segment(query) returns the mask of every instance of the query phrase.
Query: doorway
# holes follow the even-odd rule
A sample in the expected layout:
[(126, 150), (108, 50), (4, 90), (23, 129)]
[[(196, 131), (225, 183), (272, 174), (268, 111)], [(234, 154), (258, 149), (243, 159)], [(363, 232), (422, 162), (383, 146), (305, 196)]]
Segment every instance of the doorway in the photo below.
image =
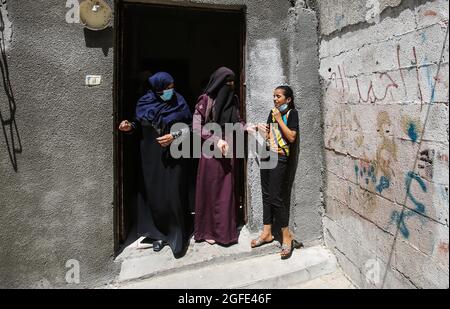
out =
[[(211, 74), (219, 67), (226, 66), (230, 68), (236, 73), (238, 94), (240, 95), (241, 112), (245, 120), (244, 63), (245, 23), (245, 10), (230, 10), (181, 7), (150, 4), (117, 2), (116, 11), (115, 90), (115, 122), (116, 128), (122, 119), (133, 119), (137, 100), (148, 90), (148, 77), (153, 73), (161, 71), (169, 72), (176, 80), (176, 90), (185, 97), (191, 110), (194, 111), (196, 100), (208, 82)], [(138, 171), (140, 167), (138, 135), (124, 135), (115, 131), (115, 252), (133, 233), (136, 222)], [(240, 225), (247, 224), (246, 189), (246, 162), (241, 160), (236, 181), (237, 197), (239, 201), (238, 220)]]

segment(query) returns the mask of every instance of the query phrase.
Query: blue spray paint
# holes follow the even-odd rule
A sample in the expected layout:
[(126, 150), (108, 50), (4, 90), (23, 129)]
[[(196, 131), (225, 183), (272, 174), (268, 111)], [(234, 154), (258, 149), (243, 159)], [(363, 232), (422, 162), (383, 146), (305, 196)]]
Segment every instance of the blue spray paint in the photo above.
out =
[[(425, 205), (417, 201), (415, 197), (412, 195), (411, 190), (412, 181), (414, 180), (418, 182), (423, 192), (427, 192), (427, 188), (424, 181), (420, 176), (413, 172), (408, 172), (406, 179), (406, 187), (407, 197), (412, 201), (415, 206), (417, 212), (423, 214), (425, 213)], [(413, 216), (417, 215), (417, 213), (410, 210), (403, 211), (403, 217), (401, 213), (402, 212), (394, 211), (391, 216), (391, 222), (389, 223), (395, 222), (403, 236), (407, 239), (409, 238), (410, 234), (409, 230), (406, 224), (406, 219)]]
[(407, 227), (405, 219), (414, 215), (415, 214), (411, 211), (405, 211), (402, 216), (401, 212), (395, 211), (394, 211), (391, 216), (391, 223), (394, 222), (396, 223), (400, 231), (404, 237), (404, 238), (408, 239), (410, 235), (410, 233), (408, 227)]
[(418, 139), (417, 125), (413, 122), (410, 122), (408, 126), (408, 135), (413, 142), (416, 143)]
[(364, 181), (367, 186), (371, 182), (375, 184), (377, 183), (376, 170), (375, 166), (372, 164), (368, 166), (359, 167), (358, 164), (355, 164), (355, 169), (356, 181), (360, 182), (359, 181), (359, 180)]
[(375, 170), (375, 168), (372, 164), (370, 171), (371, 169), (371, 175), (372, 179), (371, 179), (373, 183), (376, 183), (377, 181)]
[(380, 182), (376, 188), (377, 192), (381, 194), (383, 190), (388, 189), (390, 186), (390, 182), (389, 178), (383, 176), (380, 178)]
[(376, 183), (377, 179), (376, 180), (375, 170), (374, 166), (371, 166), (370, 171), (369, 169), (368, 175), (372, 182), (375, 183)]
[(425, 43), (426, 39), (427, 41), (427, 37), (425, 33), (425, 32), (423, 32), (421, 33), (422, 43)]
[(413, 195), (412, 196), (411, 190), (412, 180), (416, 180), (419, 184), (423, 192), (427, 193), (427, 188), (422, 178), (417, 174), (413, 172), (409, 172), (406, 179), (406, 189), (407, 195), (411, 200), (414, 204), (416, 208), (416, 211), (422, 214), (426, 213), (425, 212), (425, 205), (417, 201)]
[(431, 90), (431, 94), (432, 94), (430, 103), (433, 104), (435, 100), (435, 94), (436, 86), (433, 81), (434, 80), (432, 75), (431, 66), (427, 64), (429, 62), (427, 57), (425, 57), (424, 60), (424, 65), (426, 65), (426, 70), (427, 78), (430, 90)]

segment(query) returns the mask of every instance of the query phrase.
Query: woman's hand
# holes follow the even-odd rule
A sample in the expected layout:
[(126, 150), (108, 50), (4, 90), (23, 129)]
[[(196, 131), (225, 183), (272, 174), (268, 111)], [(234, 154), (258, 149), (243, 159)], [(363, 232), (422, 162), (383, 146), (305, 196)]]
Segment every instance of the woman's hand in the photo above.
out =
[(272, 114), (275, 120), (279, 123), (283, 122), (281, 112), (277, 109), (279, 108), (275, 108), (272, 110)]
[(174, 140), (174, 138), (172, 134), (168, 134), (158, 138), (157, 140), (160, 145), (165, 148), (172, 144), (172, 143)]
[(246, 127), (246, 131), (254, 135), (258, 132), (258, 133), (264, 137), (266, 137), (269, 131), (269, 126), (266, 124), (265, 124), (259, 123), (261, 124), (254, 125), (250, 125)]
[(133, 130), (133, 128), (131, 124), (128, 120), (125, 120), (121, 122), (119, 126), (119, 130), (123, 132), (129, 132)]
[(223, 155), (224, 156), (226, 156), (228, 152), (229, 148), (229, 147), (228, 143), (224, 140), (220, 139), (217, 144), (218, 147)]
[(245, 131), (252, 134), (256, 134), (256, 133), (258, 126), (256, 125), (248, 125), (245, 127)]

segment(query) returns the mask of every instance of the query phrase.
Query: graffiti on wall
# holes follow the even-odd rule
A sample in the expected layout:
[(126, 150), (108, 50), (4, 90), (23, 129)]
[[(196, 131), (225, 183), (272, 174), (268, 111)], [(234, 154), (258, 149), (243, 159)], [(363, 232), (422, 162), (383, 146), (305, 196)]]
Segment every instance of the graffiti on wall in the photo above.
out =
[(423, 126), (419, 118), (413, 118), (409, 116), (403, 116), (401, 120), (401, 124), (404, 134), (408, 136), (413, 143), (417, 143), (423, 131)]
[[(448, 83), (444, 83), (447, 79), (439, 75), (433, 76), (432, 68), (433, 64), (425, 55), (419, 62), (416, 47), (412, 47), (409, 59), (401, 59), (402, 50), (400, 45), (397, 45), (394, 55), (397, 66), (396, 68), (388, 71), (374, 73), (368, 78), (363, 75), (359, 77), (349, 77), (346, 71), (346, 66), (343, 62), (334, 69), (328, 68), (329, 74), (328, 79), (341, 96), (343, 98), (356, 94), (355, 99), (355, 103), (365, 103), (396, 102), (404, 100), (406, 98), (410, 98), (421, 103), (421, 107), (425, 102), (424, 93), (424, 85), (429, 88), (431, 95), (431, 102), (435, 102), (436, 96), (436, 87), (441, 84), (448, 89)], [(409, 85), (415, 87), (407, 87), (411, 82), (404, 74), (412, 70), (415, 85)], [(340, 102), (345, 103), (345, 99)]]
[[(390, 182), (389, 178), (382, 176), (378, 179), (377, 172), (379, 169), (376, 161), (371, 161), (357, 160), (354, 164), (354, 169), (356, 181), (363, 190), (349, 191), (349, 199), (356, 199), (355, 200), (359, 207), (363, 207), (370, 214), (376, 209), (377, 205), (377, 200), (376, 195), (372, 192), (382, 192), (390, 187)], [(350, 200), (347, 203), (351, 204)]]
[[(337, 106), (332, 113), (331, 127), (327, 128), (332, 133), (326, 136), (326, 147), (335, 149), (340, 146), (343, 153), (356, 149), (361, 153), (365, 154), (365, 136), (362, 131), (359, 115), (350, 109), (351, 103), (358, 104), (384, 102), (382, 103), (404, 102), (406, 98), (411, 98), (422, 105), (426, 102), (423, 89), (424, 85), (429, 88), (432, 103), (436, 98), (436, 86), (447, 78), (433, 77), (431, 68), (432, 64), (425, 55), (420, 63), (416, 47), (411, 48), (408, 59), (402, 59), (403, 52), (401, 46), (397, 45), (393, 55), (397, 65), (395, 69), (384, 72), (371, 73), (371, 77), (364, 76), (360, 77), (349, 77), (344, 63), (337, 65), (336, 69), (329, 68), (329, 79), (331, 83), (329, 88), (328, 97), (331, 101), (336, 100)], [(364, 155), (362, 160), (371, 162), (376, 168), (375, 175), (378, 182), (375, 186), (375, 191), (381, 193), (386, 189), (394, 176), (390, 164), (397, 159), (397, 146), (387, 127), (392, 126), (392, 122), (387, 111), (378, 113), (377, 129), (381, 136), (378, 143), (376, 158), (368, 158)], [(414, 143), (419, 143), (424, 130), (420, 117), (407, 115), (402, 117), (400, 125), (404, 136)], [(433, 163), (431, 158), (427, 158), (427, 153), (422, 153), (420, 168), (423, 172), (424, 179), (433, 179)], [(366, 175), (365, 184), (374, 182), (374, 177)], [(415, 82), (415, 87), (408, 87), (407, 83)], [(364, 166), (359, 170), (364, 172)], [(356, 148), (349, 150), (349, 146)], [(406, 76), (407, 71), (410, 75)]]
[(398, 226), (399, 230), (404, 238), (408, 239), (410, 235), (410, 231), (407, 225), (408, 218), (421, 214), (425, 214), (426, 210), (426, 206), (422, 202), (418, 201), (412, 193), (411, 187), (414, 181), (418, 183), (422, 191), (426, 193), (427, 191), (427, 187), (423, 179), (417, 174), (413, 172), (408, 172), (406, 177), (405, 186), (407, 197), (414, 205), (414, 210), (406, 209), (402, 212), (397, 211), (393, 211), (391, 217), (391, 224), (394, 223)]
[(377, 199), (376, 195), (371, 192), (367, 190), (353, 190), (350, 186), (347, 193), (347, 205), (352, 205), (354, 202), (358, 207), (363, 208), (364, 208), (366, 212), (370, 214), (371, 213), (376, 209), (377, 205)]
[(350, 139), (350, 142), (358, 148), (362, 147), (364, 143), (364, 134), (360, 122), (358, 115), (354, 111), (353, 113), (349, 107), (344, 107), (336, 110), (331, 120), (331, 125), (329, 129), (330, 133), (327, 139), (326, 146), (329, 148), (333, 148), (337, 146), (345, 147), (345, 141)]
[(432, 180), (433, 176), (433, 166), (435, 154), (435, 150), (431, 149), (426, 149), (420, 152), (420, 154), (418, 168), (424, 172), (424, 175), (421, 176), (428, 180)]
[[(359, 159), (354, 159), (354, 173), (356, 182), (363, 190), (353, 193), (351, 189), (348, 194), (362, 206), (370, 211), (377, 207), (377, 201), (376, 194), (381, 195), (393, 188), (396, 180), (395, 167), (391, 165), (398, 160), (398, 148), (392, 127), (401, 128), (403, 139), (407, 139), (414, 145), (418, 145), (424, 132), (424, 126), (419, 115), (403, 115), (395, 127), (387, 110), (378, 112), (377, 121), (377, 130), (378, 134), (376, 156), (366, 156), (366, 149), (371, 148), (363, 143), (369, 140), (361, 128), (362, 121), (372, 121), (370, 117), (362, 117), (353, 110), (361, 111), (361, 108), (350, 108), (354, 105), (382, 103), (388, 104), (413, 102), (420, 103), (421, 112), (425, 103), (435, 103), (438, 97), (436, 89), (441, 86), (448, 90), (448, 78), (443, 76), (439, 71), (433, 75), (433, 63), (425, 56), (420, 58), (415, 46), (410, 49), (408, 59), (401, 59), (405, 53), (399, 44), (392, 53), (398, 67), (389, 71), (349, 76), (344, 63), (337, 65), (336, 69), (328, 68), (330, 84), (327, 90), (327, 97), (328, 103), (336, 103), (331, 122), (330, 132), (325, 141), (329, 149), (341, 145), (339, 152), (352, 154), (352, 148), (359, 148)], [(448, 180), (443, 180), (446, 173), (448, 178), (448, 152), (442, 153), (428, 144), (419, 153), (415, 170), (407, 172), (404, 180), (406, 199), (412, 206), (402, 211), (392, 211), (389, 224), (395, 223), (403, 237), (409, 238), (411, 233), (408, 225), (410, 218), (417, 216), (423, 221), (427, 211), (426, 203), (418, 197), (419, 191), (425, 195), (433, 193), (430, 201), (437, 196), (443, 201), (448, 203)], [(431, 181), (439, 183), (438, 190), (432, 190), (427, 187), (426, 181)], [(427, 40), (426, 36), (423, 32), (422, 39)], [(438, 160), (447, 164), (437, 164)]]
[[(427, 146), (422, 149), (419, 154), (417, 168), (419, 175), (424, 179), (430, 181), (435, 181), (438, 183), (448, 183), (448, 153), (440, 149), (435, 149), (432, 147)], [(445, 195), (442, 196), (445, 197)]]
[(449, 252), (449, 243), (445, 242), (441, 241), (438, 247), (439, 251), (444, 254), (448, 254)]
[(377, 130), (381, 138), (381, 141), (377, 148), (376, 156), (376, 160), (378, 164), (380, 172), (385, 176), (391, 178), (395, 176), (394, 170), (391, 168), (391, 164), (395, 161), (397, 161), (398, 153), (397, 146), (393, 139), (390, 135), (392, 124), (392, 122), (388, 113), (383, 111), (378, 114), (377, 121)]
[[(448, 110), (448, 55), (443, 58), (443, 70), (435, 36), (443, 32), (434, 24), (428, 28), (429, 21), (420, 24), (421, 30), (395, 36), (392, 40), (375, 42), (363, 37), (364, 44), (359, 44), (357, 34), (352, 35), (350, 39), (344, 37), (323, 46), (324, 59), (322, 67), (329, 71), (322, 73), (322, 77), (329, 80), (324, 95), (327, 111), (327, 130), (331, 122), (333, 135), (325, 135), (325, 144), (341, 158), (343, 175), (349, 185), (347, 206), (361, 217), (391, 236), (395, 235), (388, 262), (390, 266), (391, 258), (409, 251), (397, 250), (396, 242), (401, 239), (415, 249), (431, 257), (430, 263), (440, 263), (448, 268), (448, 124), (446, 140), (442, 129), (448, 121), (443, 112)], [(336, 119), (340, 109), (349, 109), (363, 129), (362, 145), (356, 144), (356, 131), (343, 131)], [(361, 243), (369, 242), (368, 249), (375, 249), (378, 255), (379, 238), (367, 237)], [(438, 14), (434, 10), (421, 13), (437, 18)], [(340, 122), (348, 127), (353, 115)], [(374, 27), (375, 31), (366, 31), (377, 36), (382, 28)], [(410, 267), (409, 260), (405, 258), (405, 266)], [(343, 42), (350, 42), (351, 49)], [(438, 101), (437, 107), (429, 107)], [(346, 192), (339, 192), (340, 197)], [(434, 273), (431, 279), (436, 280)]]
[[(395, 174), (392, 164), (398, 160), (398, 149), (394, 140), (390, 135), (392, 123), (388, 113), (383, 111), (378, 114), (377, 121), (377, 129), (380, 141), (377, 147), (375, 158), (369, 159), (364, 158), (356, 161), (354, 165), (354, 169), (357, 183), (364, 189), (370, 192), (377, 193), (381, 195), (384, 191), (389, 189)], [(372, 211), (376, 205), (375, 199), (369, 205), (371, 206), (368, 211)]]

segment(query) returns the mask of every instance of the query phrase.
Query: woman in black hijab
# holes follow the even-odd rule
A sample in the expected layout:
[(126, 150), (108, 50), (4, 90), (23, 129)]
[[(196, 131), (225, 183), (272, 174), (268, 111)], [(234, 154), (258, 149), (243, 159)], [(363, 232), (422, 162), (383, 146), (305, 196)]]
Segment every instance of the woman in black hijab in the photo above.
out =
[(138, 100), (136, 108), (136, 121), (131, 123), (123, 122), (119, 128), (122, 132), (131, 132), (140, 127), (140, 152), (141, 164), (138, 193), (138, 212), (137, 221), (138, 235), (153, 240), (153, 250), (159, 253), (167, 244), (171, 249), (176, 259), (182, 257), (187, 251), (192, 233), (191, 214), (188, 189), (190, 180), (187, 171), (187, 162), (182, 159), (176, 159), (171, 156), (169, 147), (176, 138), (180, 138), (181, 132), (171, 132), (172, 125), (179, 123), (190, 124), (192, 120), (192, 115), (183, 96), (175, 91), (174, 79), (169, 73), (159, 72), (149, 78), (151, 89)]

